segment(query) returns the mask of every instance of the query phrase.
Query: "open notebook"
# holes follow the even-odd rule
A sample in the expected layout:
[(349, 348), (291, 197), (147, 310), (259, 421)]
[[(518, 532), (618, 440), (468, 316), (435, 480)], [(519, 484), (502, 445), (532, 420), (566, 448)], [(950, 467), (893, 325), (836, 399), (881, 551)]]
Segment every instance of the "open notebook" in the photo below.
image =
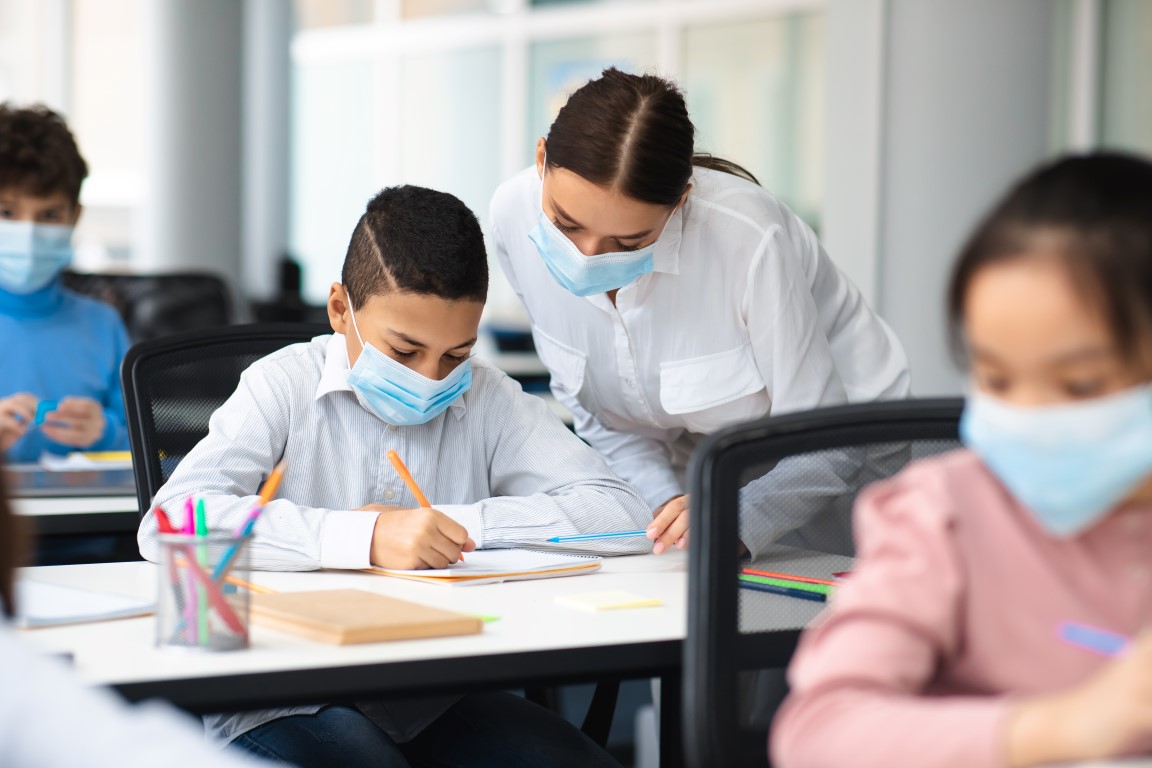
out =
[(153, 601), (110, 593), (96, 591), (29, 580), (19, 580), (16, 585), (15, 598), (17, 609), (15, 625), (21, 628), (36, 628), (132, 617), (150, 614), (154, 609)]
[(602, 561), (600, 556), (537, 551), (524, 549), (493, 549), (465, 553), (465, 562), (455, 563), (444, 569), (430, 570), (405, 570), (370, 568), (368, 572), (445, 585), (474, 585), (519, 580), (561, 577), (592, 573), (601, 567)]

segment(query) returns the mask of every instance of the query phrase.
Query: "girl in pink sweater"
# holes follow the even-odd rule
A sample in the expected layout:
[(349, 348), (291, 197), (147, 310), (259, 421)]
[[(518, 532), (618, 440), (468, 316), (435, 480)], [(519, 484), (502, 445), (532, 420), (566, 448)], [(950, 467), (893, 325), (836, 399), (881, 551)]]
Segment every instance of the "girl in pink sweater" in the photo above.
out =
[(805, 635), (788, 674), (793, 691), (775, 721), (770, 750), (777, 767), (1023, 766), (1152, 753), (1152, 598), (1152, 164), (1131, 156), (1099, 154), (1065, 159), (1039, 169), (1013, 189), (978, 228), (956, 263), (949, 295), (951, 318), (970, 368), (972, 382), (960, 432), (968, 449), (922, 462), (861, 494), (856, 511), (857, 567), (830, 607)]

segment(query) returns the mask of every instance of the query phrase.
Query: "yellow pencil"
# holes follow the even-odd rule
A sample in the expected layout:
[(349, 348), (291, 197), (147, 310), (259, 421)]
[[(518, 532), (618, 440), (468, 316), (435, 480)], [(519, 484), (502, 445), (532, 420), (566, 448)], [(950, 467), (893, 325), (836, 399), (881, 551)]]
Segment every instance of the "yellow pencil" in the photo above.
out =
[(251, 592), (259, 594), (276, 594), (277, 590), (267, 587), (255, 584), (235, 576), (229, 575), (223, 580), (228, 583), (248, 590)]
[[(421, 490), (408, 469), (396, 451), (390, 448), (386, 454), (389, 460), (420, 506), (424, 508), (430, 508), (431, 504)], [(463, 552), (459, 556), (460, 562), (464, 562)]]

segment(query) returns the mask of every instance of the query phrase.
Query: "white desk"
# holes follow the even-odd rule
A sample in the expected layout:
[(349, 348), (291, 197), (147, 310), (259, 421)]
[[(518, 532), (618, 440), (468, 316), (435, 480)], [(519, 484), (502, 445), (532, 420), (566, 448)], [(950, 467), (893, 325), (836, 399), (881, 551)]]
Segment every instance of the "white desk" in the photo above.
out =
[(12, 465), (5, 469), (5, 483), (11, 496), (11, 504), (15, 513), (32, 519), (33, 526), (38, 534), (127, 533), (136, 530), (140, 520), (132, 470), (119, 470), (63, 472), (48, 472), (33, 465)]
[[(602, 571), (585, 576), (466, 587), (444, 587), (354, 572), (253, 572), (252, 581), (284, 591), (354, 587), (463, 612), (500, 616), (479, 635), (332, 647), (253, 625), (249, 650), (226, 653), (203, 653), (158, 649), (153, 646), (154, 619), (150, 617), (28, 631), (23, 636), (46, 652), (69, 654), (80, 677), (87, 683), (112, 686), (130, 700), (162, 698), (195, 713), (383, 696), (586, 682), (604, 678), (663, 677), (662, 735), (679, 740), (679, 672), (686, 627), (687, 557), (679, 551), (668, 555), (606, 558)], [(137, 562), (22, 569), (22, 577), (138, 596), (155, 594), (156, 565)], [(555, 605), (555, 595), (617, 588), (663, 600), (662, 607), (592, 614)], [(683, 753), (675, 740), (663, 747), (664, 765), (679, 766)]]

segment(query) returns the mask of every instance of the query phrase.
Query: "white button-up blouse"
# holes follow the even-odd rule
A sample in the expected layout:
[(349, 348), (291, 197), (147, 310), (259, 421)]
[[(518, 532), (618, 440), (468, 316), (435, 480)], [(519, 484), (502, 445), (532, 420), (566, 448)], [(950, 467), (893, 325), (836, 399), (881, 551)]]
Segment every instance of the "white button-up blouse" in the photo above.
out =
[(528, 311), (537, 352), (550, 373), (553, 393), (574, 413), (577, 432), (604, 455), (612, 468), (654, 507), (683, 492), (684, 472), (690, 452), (703, 436), (730, 425), (763, 416), (841, 403), (905, 397), (909, 392), (908, 364), (900, 342), (824, 252), (811, 229), (763, 188), (733, 175), (697, 168), (686, 204), (670, 218), (654, 250), (654, 271), (619, 290), (614, 306), (603, 293), (581, 299), (554, 281), (528, 235), (538, 220), (542, 185), (533, 166), (500, 186), (491, 203), (491, 229), (497, 258)]

